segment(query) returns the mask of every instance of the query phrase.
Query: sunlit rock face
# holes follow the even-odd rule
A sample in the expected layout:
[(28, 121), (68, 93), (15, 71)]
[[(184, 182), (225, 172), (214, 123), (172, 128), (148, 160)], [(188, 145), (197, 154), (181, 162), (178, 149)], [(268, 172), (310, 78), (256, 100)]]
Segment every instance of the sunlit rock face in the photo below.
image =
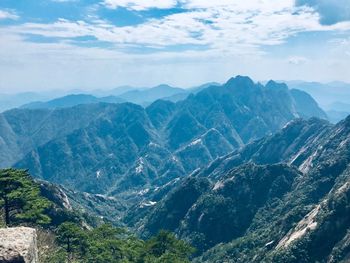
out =
[(5, 263), (38, 263), (37, 242), (37, 237), (36, 230), (32, 228), (24, 227), (17, 227), (15, 228), (6, 228), (0, 229), (0, 262)]

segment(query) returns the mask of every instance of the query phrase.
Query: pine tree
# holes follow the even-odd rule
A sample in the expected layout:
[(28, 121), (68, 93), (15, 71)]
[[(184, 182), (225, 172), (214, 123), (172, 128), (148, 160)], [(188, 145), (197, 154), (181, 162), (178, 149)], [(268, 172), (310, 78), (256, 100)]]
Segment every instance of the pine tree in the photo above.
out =
[(11, 169), (0, 169), (0, 203), (4, 216), (4, 221), (7, 226), (23, 222), (37, 224), (47, 224), (50, 222), (50, 218), (44, 214), (45, 210), (50, 207), (51, 203), (40, 195), (40, 188), (34, 183), (27, 170), (20, 170), (9, 168)]
[(86, 239), (87, 241), (87, 236), (81, 227), (75, 223), (69, 222), (65, 222), (60, 225), (56, 231), (57, 235), (57, 240), (58, 244), (62, 246), (65, 250), (67, 261), (71, 262), (77, 258), (81, 258), (86, 252), (85, 250), (87, 246)]
[(163, 230), (158, 233), (158, 235), (152, 238), (146, 242), (145, 258), (144, 259), (145, 262), (174, 263), (182, 263), (189, 262), (188, 258), (196, 251), (190, 245), (183, 241), (176, 238), (174, 234)]

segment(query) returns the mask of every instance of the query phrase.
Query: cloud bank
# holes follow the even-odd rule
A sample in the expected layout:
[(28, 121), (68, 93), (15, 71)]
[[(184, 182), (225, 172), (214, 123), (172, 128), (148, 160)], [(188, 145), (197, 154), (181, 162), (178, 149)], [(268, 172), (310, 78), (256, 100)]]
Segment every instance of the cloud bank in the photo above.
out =
[[(33, 79), (33, 84), (39, 82), (41, 72), (45, 72), (58, 82), (54, 86), (101, 85), (119, 85), (124, 84), (151, 85), (163, 82), (179, 85), (189, 85), (198, 84), (203, 81), (222, 81), (234, 74), (252, 75), (258, 78), (310, 78), (321, 76), (346, 80), (347, 78), (339, 68), (333, 72), (331, 67), (349, 65), (344, 59), (350, 51), (349, 46), (338, 47), (332, 39), (341, 39), (350, 32), (350, 22), (346, 17), (346, 7), (334, 22), (324, 22), (327, 6), (326, 1), (286, 0), (252, 0), (248, 1), (226, 0), (219, 1), (199, 0), (104, 0), (91, 3), (84, 8), (90, 11), (81, 19), (70, 19), (59, 17), (48, 22), (41, 22), (40, 18), (33, 20), (25, 20), (0, 26), (0, 33), (3, 40), (0, 44), (0, 69), (7, 73), (5, 79), (0, 81), (0, 88), (8, 86), (19, 86), (20, 81), (14, 76), (20, 72), (25, 77)], [(142, 18), (141, 22), (119, 26), (117, 20), (130, 17), (131, 23), (134, 16)], [(0, 19), (18, 19), (17, 13), (11, 13), (4, 9), (0, 9)], [(96, 71), (95, 80), (82, 81), (79, 75), (89, 76)], [(66, 5), (81, 3), (81, 0), (56, 4)], [(70, 80), (62, 80), (65, 74), (70, 76)], [(334, 1), (333, 9), (340, 6)], [(21, 14), (25, 14), (25, 10), (19, 10)], [(114, 68), (114, 75), (109, 71)], [(133, 75), (141, 76), (135, 79)]]

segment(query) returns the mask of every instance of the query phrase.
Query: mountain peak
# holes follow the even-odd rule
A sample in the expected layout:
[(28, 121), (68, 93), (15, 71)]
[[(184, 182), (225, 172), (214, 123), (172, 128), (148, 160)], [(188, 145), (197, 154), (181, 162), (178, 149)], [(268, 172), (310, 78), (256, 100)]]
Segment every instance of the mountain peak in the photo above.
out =
[(165, 84), (161, 84), (159, 85), (158, 85), (152, 88), (153, 89), (173, 89), (174, 87), (169, 86), (171, 85)]
[(284, 89), (288, 89), (288, 86), (284, 83), (279, 83), (273, 80), (270, 80), (265, 86), (266, 88), (277, 89), (275, 88)]
[(237, 75), (237, 76), (230, 79), (226, 82), (225, 86), (230, 86), (228, 87), (235, 86), (245, 86), (243, 87), (253, 86), (254, 84), (253, 80), (247, 76), (245, 76)]

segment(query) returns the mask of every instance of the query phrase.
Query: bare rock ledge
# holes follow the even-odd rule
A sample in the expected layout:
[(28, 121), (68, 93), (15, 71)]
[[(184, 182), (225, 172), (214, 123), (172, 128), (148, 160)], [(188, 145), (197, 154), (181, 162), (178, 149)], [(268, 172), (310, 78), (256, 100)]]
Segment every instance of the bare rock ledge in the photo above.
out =
[(38, 263), (37, 237), (36, 230), (32, 228), (24, 227), (17, 227), (13, 228), (0, 228), (0, 263)]

